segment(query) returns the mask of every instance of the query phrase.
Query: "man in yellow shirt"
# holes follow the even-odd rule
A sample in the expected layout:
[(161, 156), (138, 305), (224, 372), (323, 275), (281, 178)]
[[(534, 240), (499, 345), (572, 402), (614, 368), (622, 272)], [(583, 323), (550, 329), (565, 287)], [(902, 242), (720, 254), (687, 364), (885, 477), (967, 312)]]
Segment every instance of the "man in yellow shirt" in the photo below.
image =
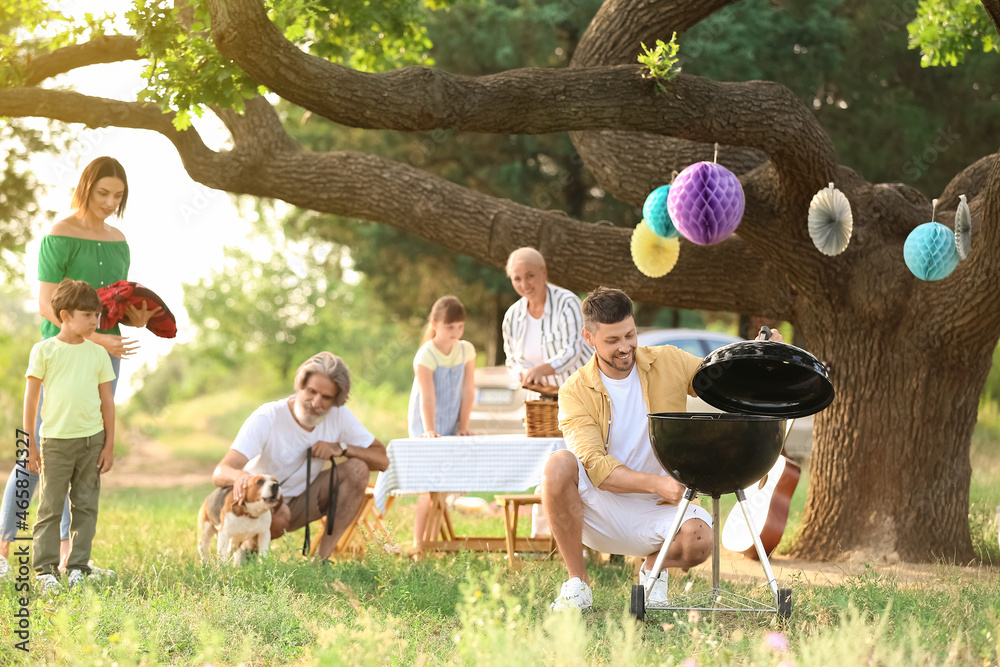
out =
[[(542, 489), (543, 505), (551, 530), (565, 562), (569, 577), (551, 608), (589, 609), (593, 601), (583, 556), (583, 545), (602, 552), (645, 557), (639, 580), (642, 584), (671, 528), (685, 487), (665, 473), (650, 445), (647, 414), (665, 412), (686, 412), (686, 395), (696, 396), (691, 382), (703, 359), (671, 346), (638, 347), (631, 299), (621, 290), (599, 286), (583, 302), (584, 339), (596, 351), (590, 361), (570, 377), (559, 391), (559, 423), (568, 448), (551, 454), (546, 464)], [(712, 553), (711, 515), (699, 506), (691, 505), (667, 554), (664, 566), (650, 592), (650, 604), (666, 604), (667, 567), (689, 568), (705, 561)]]

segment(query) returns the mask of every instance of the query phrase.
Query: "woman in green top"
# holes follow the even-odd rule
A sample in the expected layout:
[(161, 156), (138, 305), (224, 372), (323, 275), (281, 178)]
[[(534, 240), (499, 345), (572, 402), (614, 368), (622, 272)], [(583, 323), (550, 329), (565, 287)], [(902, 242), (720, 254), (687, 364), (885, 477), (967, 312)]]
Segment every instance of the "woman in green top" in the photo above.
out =
[[(113, 214), (120, 218), (124, 211), (128, 195), (127, 179), (122, 165), (112, 157), (100, 157), (91, 162), (83, 171), (72, 199), (73, 214), (55, 223), (48, 234), (42, 240), (39, 256), (39, 308), (43, 318), (41, 330), (43, 340), (60, 333), (59, 321), (51, 305), (52, 293), (63, 278), (83, 280), (96, 289), (127, 278), (130, 261), (129, 247), (122, 232), (104, 222)], [(9, 545), (17, 533), (15, 494), (18, 466), (14, 467), (5, 489), (0, 516), (0, 577), (9, 575)], [(107, 329), (100, 329), (91, 336), (91, 340), (108, 350), (117, 378), (121, 359), (136, 353), (137, 345), (133, 339), (124, 338), (117, 325)], [(148, 310), (144, 307), (140, 310), (130, 306), (126, 310), (125, 323), (142, 328), (159, 309)], [(61, 567), (65, 565), (69, 547), (69, 504), (67, 498), (62, 521)], [(37, 472), (28, 471), (28, 501), (33, 496), (38, 479)], [(35, 433), (30, 437), (40, 438), (41, 396), (39, 402)], [(117, 384), (116, 380), (112, 382), (112, 392)]]

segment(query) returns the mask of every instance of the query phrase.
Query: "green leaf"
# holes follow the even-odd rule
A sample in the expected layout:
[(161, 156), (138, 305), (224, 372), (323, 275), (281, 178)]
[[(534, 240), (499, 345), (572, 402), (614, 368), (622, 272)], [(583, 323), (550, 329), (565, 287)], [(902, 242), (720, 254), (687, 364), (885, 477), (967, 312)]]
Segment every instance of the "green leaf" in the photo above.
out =
[(644, 52), (637, 57), (640, 64), (646, 65), (646, 78), (655, 79), (657, 87), (661, 92), (667, 90), (662, 82), (673, 80), (680, 72), (680, 67), (677, 63), (679, 59), (677, 55), (679, 48), (676, 31), (668, 44), (661, 40), (657, 40), (655, 49), (650, 49), (643, 43), (639, 44)]
[(980, 47), (986, 52), (998, 50), (994, 27), (981, 4), (972, 0), (922, 0), (918, 5), (916, 18), (907, 25), (909, 48), (920, 50), (922, 67), (947, 65), (956, 66), (964, 62), (966, 53)]

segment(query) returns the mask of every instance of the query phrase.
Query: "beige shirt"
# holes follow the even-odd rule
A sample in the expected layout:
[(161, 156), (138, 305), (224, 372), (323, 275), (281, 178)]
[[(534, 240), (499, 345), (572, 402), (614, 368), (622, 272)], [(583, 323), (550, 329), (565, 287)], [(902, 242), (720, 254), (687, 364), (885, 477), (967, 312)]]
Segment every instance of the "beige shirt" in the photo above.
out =
[[(623, 464), (608, 453), (610, 431), (613, 427), (611, 399), (601, 378), (595, 354), (588, 363), (571, 376), (559, 390), (559, 425), (567, 446), (581, 461), (592, 483), (598, 487), (615, 468)], [(686, 412), (686, 396), (696, 396), (691, 382), (702, 362), (701, 358), (671, 346), (641, 347), (636, 348), (636, 364), (648, 413), (673, 412)]]

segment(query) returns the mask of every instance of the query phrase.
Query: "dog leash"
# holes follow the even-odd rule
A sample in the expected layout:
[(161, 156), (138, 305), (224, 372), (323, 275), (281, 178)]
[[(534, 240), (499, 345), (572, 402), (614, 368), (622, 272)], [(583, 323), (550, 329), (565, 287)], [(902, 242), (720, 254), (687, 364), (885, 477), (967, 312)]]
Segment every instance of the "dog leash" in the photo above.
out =
[[(326, 535), (332, 535), (334, 518), (337, 505), (337, 488), (339, 484), (339, 477), (336, 464), (332, 455), (329, 459), (332, 467), (329, 482), (328, 492), (329, 496), (326, 526)], [(311, 462), (312, 458), (311, 447), (307, 452), (306, 468), (307, 476), (305, 508), (305, 515), (306, 519), (304, 540), (302, 554), (309, 557), (311, 549), (311, 540), (309, 514), (309, 501), (311, 485)]]

